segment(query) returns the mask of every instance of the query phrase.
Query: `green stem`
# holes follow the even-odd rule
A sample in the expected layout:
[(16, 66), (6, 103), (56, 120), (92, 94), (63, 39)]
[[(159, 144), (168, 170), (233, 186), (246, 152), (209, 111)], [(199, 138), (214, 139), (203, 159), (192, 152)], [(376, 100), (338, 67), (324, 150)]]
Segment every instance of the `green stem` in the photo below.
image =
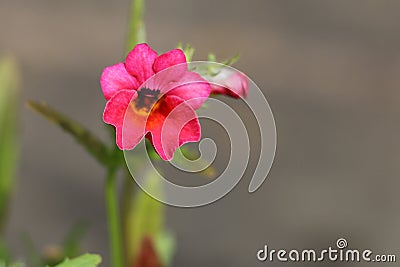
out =
[(124, 258), (126, 263), (132, 263), (132, 256), (131, 258), (132, 253), (129, 240), (130, 240), (131, 231), (132, 225), (129, 224), (129, 216), (132, 208), (132, 204), (134, 196), (134, 184), (128, 170), (127, 169), (125, 174), (124, 181), (121, 202), (122, 200), (121, 207), (122, 231), (124, 238), (123, 242), (124, 248)]
[(116, 186), (116, 176), (117, 168), (109, 168), (106, 181), (105, 190), (106, 207), (107, 213), (109, 232), (109, 237), (111, 244), (111, 267), (123, 267), (123, 259), (122, 240), (120, 219), (119, 215), (118, 200)]
[(126, 51), (128, 52), (137, 44), (146, 42), (146, 35), (144, 19), (145, 0), (131, 0), (131, 6), (128, 33), (126, 43)]

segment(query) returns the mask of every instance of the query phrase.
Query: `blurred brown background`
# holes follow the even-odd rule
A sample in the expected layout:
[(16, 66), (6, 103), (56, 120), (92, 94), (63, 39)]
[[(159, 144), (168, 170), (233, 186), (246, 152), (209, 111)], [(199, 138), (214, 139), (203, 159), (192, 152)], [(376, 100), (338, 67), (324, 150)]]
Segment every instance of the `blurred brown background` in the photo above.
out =
[[(355, 0), (351, 1), (275, 1), (255, 0), (247, 1), (178, 0), (162, 1), (148, 0), (146, 18), (149, 43), (160, 52), (173, 48), (178, 41), (189, 42), (198, 49), (194, 59), (205, 59), (210, 50), (223, 59), (240, 50), (242, 57), (237, 67), (249, 75), (264, 91), (274, 112), (278, 134), (278, 144), (276, 160), (266, 183), (253, 196), (246, 192), (250, 177), (246, 177), (233, 192), (213, 205), (195, 209), (167, 208), (168, 226), (177, 236), (178, 247), (174, 266), (264, 266), (257, 262), (255, 254), (265, 243), (275, 248), (324, 248), (333, 245), (340, 236), (347, 238), (351, 247), (373, 250), (377, 253), (394, 253), (400, 256), (400, 216), (398, 212), (400, 177), (400, 122), (400, 1)], [(0, 53), (13, 53), (19, 61), (23, 77), (23, 100), (33, 99), (46, 101), (83, 123), (103, 137), (107, 136), (101, 118), (104, 102), (99, 85), (99, 76), (103, 68), (122, 59), (130, 1), (88, 0), (84, 1), (26, 0), (0, 0)], [(18, 189), (13, 200), (7, 238), (17, 253), (21, 253), (21, 233), (29, 231), (38, 246), (59, 242), (73, 224), (82, 217), (92, 224), (84, 241), (87, 251), (101, 253), (107, 262), (107, 234), (103, 198), (103, 170), (69, 137), (37, 115), (22, 108), (22, 159)], [(332, 263), (331, 266), (354, 266), (346, 263)], [(275, 263), (268, 266), (287, 266)]]

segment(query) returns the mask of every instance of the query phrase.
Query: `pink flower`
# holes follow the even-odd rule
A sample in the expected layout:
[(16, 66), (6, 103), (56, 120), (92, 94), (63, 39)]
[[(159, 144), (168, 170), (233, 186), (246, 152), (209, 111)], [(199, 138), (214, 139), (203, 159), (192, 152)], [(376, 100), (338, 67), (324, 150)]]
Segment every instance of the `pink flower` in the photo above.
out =
[(224, 94), (235, 98), (239, 98), (241, 97), (246, 98), (248, 94), (248, 80), (246, 76), (242, 73), (238, 71), (228, 68), (223, 68), (214, 78), (213, 76), (211, 87), (212, 89), (211, 94)]
[(145, 136), (150, 140), (160, 157), (165, 160), (172, 159), (174, 151), (183, 144), (189, 142), (196, 142), (200, 140), (201, 134), (200, 125), (196, 114), (194, 110), (199, 108), (209, 96), (211, 89), (209, 83), (196, 73), (188, 71), (186, 57), (180, 49), (174, 49), (160, 56), (146, 44), (139, 44), (129, 53), (124, 63), (119, 63), (104, 69), (100, 81), (104, 96), (108, 101), (104, 110), (103, 119), (107, 124), (113, 125), (116, 129), (116, 140), (118, 147), (122, 150), (128, 150), (134, 148)]

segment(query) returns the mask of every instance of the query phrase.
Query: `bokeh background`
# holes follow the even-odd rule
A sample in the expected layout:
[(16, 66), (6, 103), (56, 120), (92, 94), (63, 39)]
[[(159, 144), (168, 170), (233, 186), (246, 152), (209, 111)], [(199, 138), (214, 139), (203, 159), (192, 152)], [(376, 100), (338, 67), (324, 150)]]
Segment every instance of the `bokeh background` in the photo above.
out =
[[(195, 59), (205, 59), (210, 50), (222, 58), (226, 58), (239, 51), (243, 57), (236, 66), (250, 76), (263, 90), (274, 112), (278, 134), (278, 144), (275, 162), (267, 181), (255, 194), (249, 195), (247, 191), (251, 171), (230, 194), (213, 205), (195, 209), (167, 208), (167, 226), (176, 234), (178, 247), (173, 266), (264, 266), (256, 260), (256, 252), (265, 244), (277, 248), (324, 248), (333, 245), (339, 237), (346, 237), (351, 247), (400, 255), (400, 216), (398, 212), (400, 177), (400, 120), (400, 2), (395, 0), (311, 1), (219, 0), (176, 0), (162, 1), (148, 0), (146, 18), (149, 43), (160, 52), (173, 48), (179, 41), (191, 43), (197, 49)], [(11, 53), (18, 59), (23, 79), (23, 100), (44, 100), (86, 125), (101, 136), (107, 138), (101, 117), (105, 102), (99, 86), (99, 75), (104, 67), (122, 59), (129, 11), (129, 1), (88, 0), (84, 1), (24, 0), (0, 0), (0, 54)], [(58, 243), (77, 220), (86, 219), (91, 225), (83, 244), (88, 251), (101, 253), (107, 262), (107, 232), (103, 199), (103, 170), (71, 138), (36, 114), (21, 106), (22, 159), (18, 187), (12, 202), (7, 238), (18, 255), (22, 255), (20, 234), (29, 231), (38, 247)], [(349, 263), (332, 263), (331, 266), (354, 266)], [(268, 266), (287, 266), (282, 263), (273, 263)]]

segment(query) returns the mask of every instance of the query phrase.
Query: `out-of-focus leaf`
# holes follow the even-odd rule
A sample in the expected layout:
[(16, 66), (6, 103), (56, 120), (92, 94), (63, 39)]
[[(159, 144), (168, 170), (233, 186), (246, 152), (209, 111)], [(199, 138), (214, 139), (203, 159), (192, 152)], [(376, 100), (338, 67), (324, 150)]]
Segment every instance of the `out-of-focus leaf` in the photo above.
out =
[(87, 129), (85, 127), (44, 103), (38, 103), (33, 101), (29, 101), (28, 106), (35, 111), (42, 115), (50, 121), (52, 122), (74, 137), (77, 142), (81, 145), (101, 164), (105, 166), (111, 164), (115, 164), (116, 161), (121, 161), (121, 159), (112, 151), (99, 139)]
[[(215, 178), (215, 177), (217, 173), (216, 169), (211, 165), (209, 165), (207, 161), (201, 158), (199, 158), (199, 154), (188, 146), (183, 146), (179, 148), (182, 153), (183, 154), (177, 153), (174, 154), (174, 161), (183, 165), (184, 163), (191, 164), (191, 166), (195, 169), (203, 169), (203, 170), (199, 172), (199, 173), (208, 178)], [(186, 158), (190, 160), (190, 162), (187, 162)], [(203, 166), (208, 166), (204, 168)]]
[[(163, 232), (164, 214), (164, 207), (162, 203), (154, 199), (143, 191), (139, 189), (136, 196), (133, 196), (129, 199), (125, 199), (129, 202), (128, 213), (126, 216), (124, 224), (125, 225), (126, 251), (128, 262), (134, 262), (134, 260), (138, 255), (142, 240), (145, 238), (149, 238), (153, 240)], [(158, 178), (154, 176), (153, 171), (149, 171), (145, 173), (147, 181), (150, 185), (151, 190), (155, 191), (160, 190)]]
[(238, 53), (236, 54), (230, 58), (226, 60), (221, 62), (222, 64), (226, 65), (231, 66), (239, 60), (240, 56), (240, 54)]
[(153, 160), (158, 160), (158, 161), (162, 160), (161, 158), (155, 150), (154, 147), (148, 139), (146, 138), (145, 140), (146, 150), (148, 154), (149, 157)]
[(15, 62), (11, 58), (7, 58), (0, 61), (0, 231), (2, 228), (6, 213), (8, 201), (15, 182), (16, 169), (18, 153), (18, 136), (17, 132), (18, 118), (18, 104), (19, 92), (18, 88), (19, 80), (19, 74)]
[[(4, 238), (0, 236), (0, 261), (7, 263), (9, 262), (11, 258), (11, 254), (5, 242)], [(1, 263), (0, 265), (1, 267)]]
[(26, 265), (22, 262), (13, 262), (15, 263), (8, 264), (4, 261), (0, 259), (0, 267), (25, 267)]
[(63, 254), (67, 257), (74, 257), (78, 255), (80, 247), (80, 241), (81, 243), (83, 237), (87, 230), (87, 225), (85, 222), (81, 222), (77, 224), (71, 229), (63, 243)]
[(170, 266), (172, 261), (173, 256), (175, 251), (175, 247), (176, 245), (174, 237), (171, 233), (167, 232), (162, 232), (154, 239), (154, 243), (155, 249), (157, 252), (159, 258), (163, 266)]
[(128, 30), (129, 30), (127, 38), (127, 45), (126, 49), (128, 53), (136, 44), (147, 42), (146, 41), (146, 35), (144, 19), (144, 11), (145, 7), (144, 0), (132, 0), (131, 4), (130, 17), (129, 25)]
[(184, 52), (187, 62), (191, 62), (195, 51), (194, 46), (193, 48), (190, 44), (186, 44), (185, 48), (182, 43), (179, 43), (177, 47), (178, 48), (182, 50)]
[(211, 53), (209, 53), (208, 56), (208, 61), (215, 62), (216, 62), (217, 59), (216, 58), (215, 54)]
[(99, 255), (93, 254), (86, 254), (82, 255), (73, 259), (67, 259), (65, 260), (61, 263), (55, 266), (56, 267), (94, 267), (98, 266), (101, 262), (101, 258)]
[[(224, 66), (223, 65), (226, 65), (231, 66), (239, 60), (240, 56), (240, 54), (238, 53), (236, 54), (230, 58), (224, 61), (220, 62), (222, 64), (221, 66), (217, 65), (212, 65), (208, 66), (206, 70), (201, 70), (203, 69), (198, 70), (199, 74), (204, 75), (208, 75), (215, 76), (219, 74), (222, 68), (224, 68)], [(208, 56), (208, 61), (214, 62), (218, 62), (216, 57), (215, 54), (211, 53), (209, 53)]]

